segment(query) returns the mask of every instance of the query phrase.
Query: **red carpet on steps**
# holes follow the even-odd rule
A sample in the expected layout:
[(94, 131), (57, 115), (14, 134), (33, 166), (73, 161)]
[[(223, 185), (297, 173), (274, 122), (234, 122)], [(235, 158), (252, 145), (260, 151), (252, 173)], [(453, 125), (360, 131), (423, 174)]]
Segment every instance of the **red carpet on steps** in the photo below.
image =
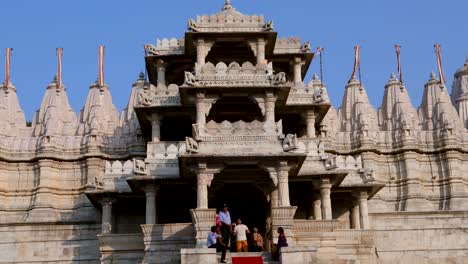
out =
[(261, 256), (242, 256), (237, 257), (232, 257), (232, 264), (263, 264), (263, 260)]

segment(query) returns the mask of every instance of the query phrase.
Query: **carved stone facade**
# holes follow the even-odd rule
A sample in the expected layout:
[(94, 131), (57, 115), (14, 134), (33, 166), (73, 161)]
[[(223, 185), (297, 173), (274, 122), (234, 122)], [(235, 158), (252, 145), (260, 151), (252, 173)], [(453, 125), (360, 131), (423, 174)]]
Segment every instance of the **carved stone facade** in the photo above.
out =
[(378, 110), (372, 106), (362, 83), (352, 78), (344, 88), (343, 103), (336, 109), (331, 105), (325, 85), (315, 75), (307, 85), (303, 80), (314, 55), (309, 42), (304, 43), (298, 38), (278, 38), (271, 21), (267, 22), (260, 16), (240, 14), (227, 0), (220, 13), (189, 20), (188, 29), (183, 38), (158, 40), (155, 45), (145, 45), (145, 58), (148, 76), (141, 74), (133, 85), (127, 107), (120, 114), (113, 105), (109, 86), (96, 82), (91, 85), (85, 104), (78, 117), (69, 105), (66, 90), (55, 78), (46, 89), (44, 98), (30, 126), (26, 124), (13, 84), (0, 85), (0, 243), (1, 263), (217, 263), (216, 253), (206, 248), (206, 238), (217, 212), (224, 203), (229, 203), (233, 219), (240, 218), (250, 227), (255, 225), (265, 237), (265, 260), (277, 239), (276, 228), (284, 227), (290, 247), (281, 251), (280, 263), (430, 263), (468, 263), (468, 176), (464, 172), (468, 170), (468, 61), (456, 72), (452, 93), (432, 73), (424, 88), (424, 95), (418, 110), (412, 105), (406, 88), (393, 74), (384, 86), (384, 98)]

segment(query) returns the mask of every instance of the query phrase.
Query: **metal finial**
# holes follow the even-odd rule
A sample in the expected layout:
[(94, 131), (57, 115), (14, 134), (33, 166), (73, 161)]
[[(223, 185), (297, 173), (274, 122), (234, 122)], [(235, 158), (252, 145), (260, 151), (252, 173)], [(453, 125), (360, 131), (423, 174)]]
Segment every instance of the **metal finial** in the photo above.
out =
[(222, 9), (224, 12), (224, 10), (228, 10), (233, 8), (231, 4), (231, 1), (229, 0), (225, 0), (225, 3)]

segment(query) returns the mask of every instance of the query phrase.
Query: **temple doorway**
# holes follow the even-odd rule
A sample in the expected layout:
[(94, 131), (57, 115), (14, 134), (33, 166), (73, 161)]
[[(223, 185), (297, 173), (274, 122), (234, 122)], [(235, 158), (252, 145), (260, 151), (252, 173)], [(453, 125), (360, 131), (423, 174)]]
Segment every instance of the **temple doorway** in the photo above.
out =
[(224, 185), (213, 193), (212, 197), (209, 202), (209, 208), (216, 208), (217, 212), (221, 211), (224, 204), (228, 204), (232, 222), (235, 223), (240, 218), (243, 224), (247, 225), (252, 233), (253, 227), (257, 227), (262, 235), (264, 235), (266, 230), (266, 221), (269, 208), (269, 204), (264, 193), (255, 186), (248, 183), (229, 183)]

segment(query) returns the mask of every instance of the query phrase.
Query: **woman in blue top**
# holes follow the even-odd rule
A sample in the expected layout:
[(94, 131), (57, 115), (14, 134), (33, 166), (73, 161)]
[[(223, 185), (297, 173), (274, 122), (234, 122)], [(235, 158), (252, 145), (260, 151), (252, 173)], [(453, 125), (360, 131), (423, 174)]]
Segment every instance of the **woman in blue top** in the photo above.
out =
[(282, 227), (278, 227), (277, 231), (279, 235), (278, 238), (278, 242), (276, 245), (276, 250), (273, 255), (273, 259), (278, 260), (279, 258), (280, 249), (283, 247), (288, 247), (288, 245), (286, 237), (284, 233), (284, 229)]

